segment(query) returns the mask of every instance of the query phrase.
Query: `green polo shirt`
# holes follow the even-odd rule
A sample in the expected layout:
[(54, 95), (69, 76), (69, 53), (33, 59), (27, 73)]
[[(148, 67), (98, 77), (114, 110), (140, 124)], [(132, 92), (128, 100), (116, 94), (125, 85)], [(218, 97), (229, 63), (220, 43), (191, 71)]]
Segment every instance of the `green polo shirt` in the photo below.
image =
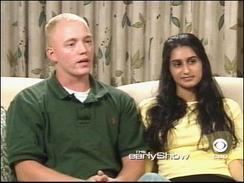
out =
[(86, 100), (82, 103), (64, 89), (53, 74), (50, 78), (40, 82), (20, 92), (11, 103), (7, 115), (7, 140), (9, 160), (11, 167), (17, 162), (25, 160), (35, 160), (56, 171), (79, 178), (85, 179), (97, 173), (97, 170), (102, 170), (109, 175), (114, 177), (118, 174), (122, 167), (121, 158), (138, 150), (143, 150), (146, 148), (143, 140), (143, 128), (138, 119), (136, 105), (131, 97), (125, 93), (117, 89), (97, 81), (90, 76), (91, 90)]

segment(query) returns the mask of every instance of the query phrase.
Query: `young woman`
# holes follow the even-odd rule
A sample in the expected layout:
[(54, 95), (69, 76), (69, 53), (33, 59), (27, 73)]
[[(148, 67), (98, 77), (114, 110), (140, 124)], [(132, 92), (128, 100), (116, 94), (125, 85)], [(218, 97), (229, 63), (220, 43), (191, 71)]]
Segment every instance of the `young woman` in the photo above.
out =
[(192, 34), (186, 33), (182, 33), (171, 37), (165, 42), (163, 52), (163, 60), (160, 80), (158, 94), (156, 98), (144, 100), (140, 105), (142, 119), (146, 127), (146, 140), (154, 152), (157, 153), (157, 162), (159, 174), (173, 181), (243, 181), (243, 145), (242, 141), (243, 131), (243, 121), (242, 112), (238, 104), (234, 101), (228, 98), (224, 98), (217, 84), (212, 75), (210, 63), (203, 46), (200, 40)]

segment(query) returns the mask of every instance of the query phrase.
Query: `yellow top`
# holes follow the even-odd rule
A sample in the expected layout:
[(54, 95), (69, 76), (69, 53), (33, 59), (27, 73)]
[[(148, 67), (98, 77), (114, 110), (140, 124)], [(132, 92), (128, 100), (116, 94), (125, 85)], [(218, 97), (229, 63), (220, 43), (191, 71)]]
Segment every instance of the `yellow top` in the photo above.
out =
[[(169, 141), (169, 150), (167, 153), (161, 152), (157, 153), (157, 158), (158, 168), (159, 174), (169, 179), (176, 177), (198, 174), (219, 174), (229, 176), (231, 176), (228, 169), (228, 165), (232, 160), (239, 159), (243, 159), (243, 115), (238, 103), (230, 99), (224, 98), (224, 106), (227, 113), (230, 118), (234, 121), (235, 125), (236, 134), (240, 141), (235, 149), (229, 150), (228, 147), (228, 137), (226, 141), (223, 142), (222, 137), (226, 137), (226, 132), (217, 132), (213, 134), (209, 135), (210, 143), (210, 150), (206, 151), (196, 148), (200, 137), (200, 130), (199, 126), (196, 122), (196, 114), (193, 110), (198, 102), (188, 102), (187, 113), (184, 117), (180, 119), (175, 128), (171, 130), (168, 137)], [(147, 127), (150, 122), (146, 121), (146, 112), (153, 104), (154, 106), (156, 102), (155, 98), (150, 98), (142, 101), (139, 105), (139, 107), (142, 119), (146, 127)], [(200, 142), (202, 142), (200, 147), (208, 147), (208, 141), (206, 137)], [(214, 144), (215, 150), (213, 149), (211, 144)], [(216, 150), (222, 154), (216, 153), (215, 154)], [(227, 147), (227, 150), (224, 149)]]

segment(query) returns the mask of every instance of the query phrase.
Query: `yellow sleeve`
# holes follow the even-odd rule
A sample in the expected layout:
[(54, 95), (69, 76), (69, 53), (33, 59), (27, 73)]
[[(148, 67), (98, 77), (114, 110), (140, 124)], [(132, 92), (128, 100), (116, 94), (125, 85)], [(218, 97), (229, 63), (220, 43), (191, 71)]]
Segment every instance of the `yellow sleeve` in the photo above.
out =
[[(138, 105), (140, 116), (143, 123), (146, 128), (148, 127), (150, 123), (146, 117), (147, 112), (155, 103), (156, 105), (156, 98), (154, 97), (146, 99), (145, 99), (141, 101)], [(146, 173), (151, 172), (158, 172), (157, 168), (158, 169), (156, 161), (157, 160), (153, 161), (149, 159), (146, 159), (145, 167), (145, 171)]]
[(146, 99), (145, 99), (141, 101), (138, 105), (140, 116), (143, 123), (146, 128), (147, 128), (150, 122), (147, 120), (146, 115), (148, 110), (155, 104), (156, 104), (156, 98), (154, 97)]
[(243, 159), (243, 114), (238, 103), (231, 99), (225, 99), (225, 108), (227, 113), (232, 120), (233, 120), (235, 128), (235, 132), (237, 137), (239, 141), (236, 148), (231, 150), (228, 155), (228, 157), (226, 161), (227, 165), (233, 160), (239, 159)]

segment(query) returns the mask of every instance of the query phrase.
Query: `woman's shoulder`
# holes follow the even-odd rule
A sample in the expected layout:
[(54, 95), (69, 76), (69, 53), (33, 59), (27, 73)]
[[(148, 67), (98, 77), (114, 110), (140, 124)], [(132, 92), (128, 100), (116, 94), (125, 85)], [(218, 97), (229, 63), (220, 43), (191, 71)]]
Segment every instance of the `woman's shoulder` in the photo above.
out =
[(236, 109), (240, 109), (240, 105), (238, 104), (239, 103), (234, 100), (229, 98), (224, 98), (223, 100), (224, 106), (230, 108), (232, 110)]
[(225, 98), (223, 99), (224, 107), (224, 108), (227, 113), (228, 114), (234, 118), (239, 115), (242, 114), (241, 108), (239, 104), (234, 100), (229, 98)]
[(153, 98), (148, 98), (141, 101), (138, 105), (139, 110), (142, 121), (146, 128), (147, 128), (150, 122), (148, 120), (147, 115), (147, 111), (153, 106), (157, 103), (156, 97), (151, 97)]
[(150, 97), (152, 98), (143, 99), (138, 105), (139, 109), (147, 109), (145, 110), (149, 109), (149, 108), (157, 103), (156, 97)]

